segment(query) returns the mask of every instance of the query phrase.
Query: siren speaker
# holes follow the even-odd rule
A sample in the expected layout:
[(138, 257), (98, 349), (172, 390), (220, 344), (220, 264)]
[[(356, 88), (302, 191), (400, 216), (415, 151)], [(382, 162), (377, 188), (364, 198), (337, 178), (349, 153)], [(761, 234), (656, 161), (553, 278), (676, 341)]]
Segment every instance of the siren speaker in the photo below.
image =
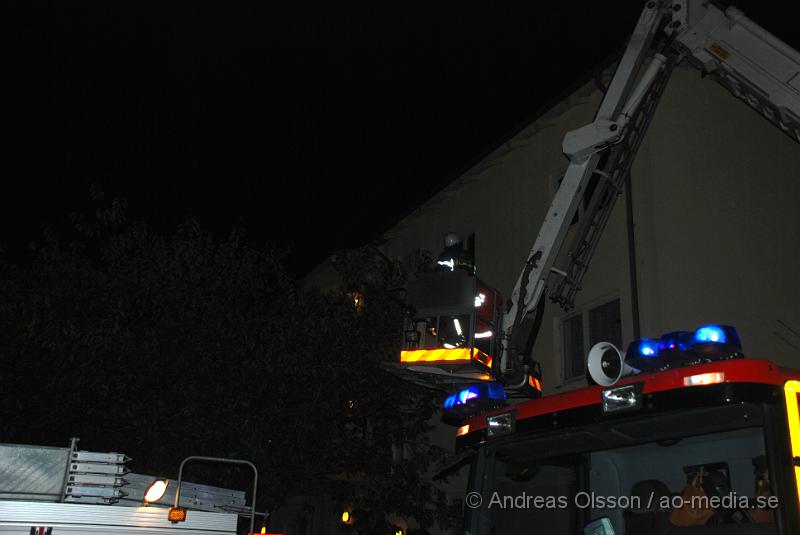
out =
[(639, 372), (625, 363), (624, 355), (613, 344), (606, 342), (601, 342), (594, 345), (591, 349), (588, 356), (587, 367), (591, 378), (597, 383), (602, 386), (609, 386), (614, 384), (623, 377), (637, 373)]

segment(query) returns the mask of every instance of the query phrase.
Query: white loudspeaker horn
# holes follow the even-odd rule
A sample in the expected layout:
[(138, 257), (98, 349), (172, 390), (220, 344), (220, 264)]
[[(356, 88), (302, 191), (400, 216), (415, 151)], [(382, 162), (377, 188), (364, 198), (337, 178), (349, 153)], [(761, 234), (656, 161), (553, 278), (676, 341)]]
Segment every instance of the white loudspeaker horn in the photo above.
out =
[(593, 380), (600, 385), (605, 386), (613, 385), (623, 377), (637, 373), (639, 372), (625, 363), (624, 354), (612, 344), (607, 342), (601, 342), (594, 345), (589, 352), (587, 363), (587, 367), (590, 375)]

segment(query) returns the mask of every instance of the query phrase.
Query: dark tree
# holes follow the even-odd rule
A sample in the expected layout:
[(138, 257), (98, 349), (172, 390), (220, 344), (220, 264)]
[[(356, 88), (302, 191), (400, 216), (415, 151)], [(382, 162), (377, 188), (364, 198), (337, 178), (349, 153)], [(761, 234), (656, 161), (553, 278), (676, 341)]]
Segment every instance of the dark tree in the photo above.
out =
[[(342, 285), (330, 290), (304, 289), (285, 272), (279, 251), (250, 246), (237, 231), (220, 240), (191, 220), (167, 238), (140, 223), (126, 224), (123, 205), (116, 200), (89, 218), (73, 216), (74, 230), (68, 239), (46, 231), (29, 264), (14, 265), (4, 258), (0, 264), (0, 370), (0, 435), (3, 441), (64, 446), (72, 435), (81, 437), (84, 449), (121, 451), (133, 457), (133, 470), (174, 476), (181, 457), (192, 454), (239, 457), (256, 461), (262, 477), (260, 508), (274, 509), (290, 495), (325, 493), (352, 507), (360, 533), (376, 533), (388, 530), (387, 514), (413, 518), (424, 529), (436, 521), (436, 494), (425, 478), (430, 466), (442, 453), (426, 443), (425, 434), (433, 406), (429, 395), (411, 388), (383, 371), (380, 363), (396, 359), (402, 311), (388, 291), (400, 275), (392, 265), (366, 248), (337, 256)], [(391, 454), (404, 448), (415, 452), (408, 458)]]

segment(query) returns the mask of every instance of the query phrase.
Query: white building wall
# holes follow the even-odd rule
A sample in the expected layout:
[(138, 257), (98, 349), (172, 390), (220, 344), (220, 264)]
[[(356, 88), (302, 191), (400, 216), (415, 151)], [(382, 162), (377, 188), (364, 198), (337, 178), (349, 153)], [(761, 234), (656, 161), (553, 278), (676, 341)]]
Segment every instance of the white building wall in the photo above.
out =
[(789, 328), (800, 333), (800, 278), (800, 209), (800, 146), (709, 78), (701, 80), (697, 72), (681, 69), (674, 74), (634, 168), (634, 200), (643, 332), (652, 334), (693, 327), (706, 322), (728, 323), (737, 327), (747, 355), (771, 358), (782, 365), (800, 367), (800, 337)]

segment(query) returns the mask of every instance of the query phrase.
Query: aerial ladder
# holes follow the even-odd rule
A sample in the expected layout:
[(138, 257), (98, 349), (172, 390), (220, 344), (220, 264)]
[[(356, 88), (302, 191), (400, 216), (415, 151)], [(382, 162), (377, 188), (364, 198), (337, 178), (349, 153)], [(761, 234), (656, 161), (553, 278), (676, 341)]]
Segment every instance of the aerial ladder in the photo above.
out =
[[(800, 142), (800, 54), (732, 7), (722, 9), (705, 0), (653, 0), (646, 3), (592, 123), (566, 134), (561, 148), (570, 162), (507, 303), (494, 314), (495, 337), (487, 351), (476, 349), (475, 328), (471, 327), (464, 343), (468, 350), (455, 346), (437, 351), (424, 344), (426, 333), (438, 338), (443, 315), (467, 314), (473, 296), (485, 295), (467, 275), (449, 279), (441, 275), (421, 277), (409, 285), (410, 310), (403, 353), (395, 371), (414, 382), (447, 390), (456, 385), (491, 380), (501, 382), (507, 391), (528, 397), (539, 397), (542, 391), (540, 367), (531, 357), (546, 297), (569, 311), (616, 200), (629, 178), (631, 167), (675, 65), (684, 60), (714, 78), (793, 139)], [(586, 202), (582, 219), (561, 265), (556, 261), (580, 203)], [(436, 284), (448, 286), (444, 307), (434, 303)], [(598, 182), (585, 201), (592, 180)], [(493, 304), (502, 300), (495, 292)], [(478, 320), (472, 311), (472, 325)], [(430, 327), (435, 316), (436, 326)]]

